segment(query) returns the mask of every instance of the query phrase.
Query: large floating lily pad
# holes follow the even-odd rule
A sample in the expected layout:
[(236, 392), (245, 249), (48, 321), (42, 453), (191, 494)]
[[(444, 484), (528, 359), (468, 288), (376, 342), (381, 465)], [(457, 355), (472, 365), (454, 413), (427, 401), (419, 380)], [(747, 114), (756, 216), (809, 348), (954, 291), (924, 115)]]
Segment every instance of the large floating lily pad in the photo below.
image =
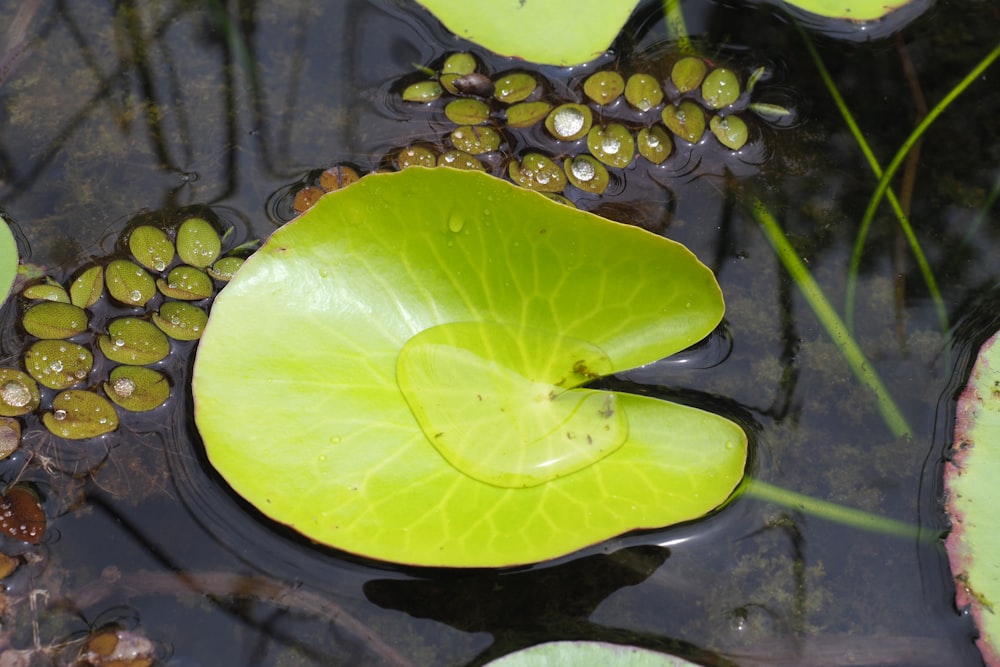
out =
[(321, 199), (311, 210), (275, 233), (217, 297), (199, 348), (193, 379), (196, 419), (212, 464), (236, 491), (264, 513), (321, 543), (380, 560), (435, 566), (502, 566), (550, 559), (633, 529), (658, 527), (698, 518), (725, 502), (742, 477), (746, 458), (746, 436), (734, 423), (710, 413), (641, 396), (588, 389), (582, 385), (598, 377), (663, 358), (698, 341), (720, 322), (724, 305), (714, 276), (683, 245), (564, 206), (481, 173), (411, 167), (399, 173), (374, 175)]
[(806, 27), (833, 37), (855, 41), (863, 41), (886, 37), (902, 29), (931, 6), (933, 0), (765, 0), (779, 5), (793, 13)]
[(621, 30), (637, 4), (638, 0), (491, 0), (487, 2), (472, 2), (468, 0), (418, 0), (452, 32), (459, 36), (484, 46), (501, 55), (515, 57), (536, 63), (567, 66), (588, 62), (606, 51)]
[(957, 404), (954, 457), (946, 466), (947, 509), (954, 525), (946, 543), (957, 590), (959, 608), (970, 608), (982, 633), (978, 644), (989, 666), (1000, 665), (998, 642), (1000, 638), (1000, 573), (997, 556), (1000, 551), (1000, 513), (996, 509), (1000, 499), (1000, 343), (999, 333), (982, 346), (967, 385)]
[(19, 258), (15, 239), (6, 221), (0, 218), (0, 304), (4, 303), (9, 295), (17, 274)]
[(697, 667), (696, 664), (679, 658), (639, 647), (592, 641), (557, 641), (537, 645), (511, 653), (488, 663), (486, 667), (542, 667), (588, 665), (601, 665), (605, 667)]

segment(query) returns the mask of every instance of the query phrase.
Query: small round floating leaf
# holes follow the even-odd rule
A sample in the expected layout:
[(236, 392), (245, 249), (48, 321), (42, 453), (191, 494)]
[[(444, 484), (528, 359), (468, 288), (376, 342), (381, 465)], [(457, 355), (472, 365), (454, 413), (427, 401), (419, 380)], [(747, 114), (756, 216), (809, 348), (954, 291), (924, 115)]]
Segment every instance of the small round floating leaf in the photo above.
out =
[(223, 257), (216, 261), (208, 271), (209, 275), (213, 278), (225, 282), (229, 282), (245, 261), (243, 258), (231, 256), (229, 257)]
[(169, 396), (170, 386), (167, 377), (158, 371), (140, 366), (118, 366), (111, 371), (109, 381), (102, 385), (106, 395), (119, 406), (127, 410), (135, 412), (149, 411), (163, 404)]
[(78, 390), (67, 390), (55, 396), (52, 402), (52, 411), (42, 414), (43, 424), (54, 434), (62, 438), (78, 440), (96, 437), (114, 431), (118, 426), (118, 415), (112, 403), (105, 398), (92, 391)]
[(541, 192), (560, 192), (566, 187), (566, 177), (561, 168), (551, 159), (539, 153), (528, 153), (520, 162), (512, 160), (508, 168), (509, 177), (517, 184), (525, 188)]
[(36, 409), (40, 402), (40, 394), (36, 382), (24, 372), (11, 368), (0, 368), (0, 416), (13, 417), (28, 413)]
[[(20, 422), (15, 418), (8, 416), (0, 417), (0, 460), (5, 459), (13, 453), (20, 447), (21, 439), (21, 429)], [(3, 578), (1, 574), (0, 578)]]
[(604, 127), (593, 127), (587, 135), (587, 145), (590, 152), (597, 160), (611, 167), (618, 168), (625, 168), (630, 164), (635, 154), (635, 141), (625, 126), (618, 123), (612, 123)]
[(452, 150), (441, 154), (438, 158), (437, 163), (438, 166), (445, 166), (460, 169), (472, 169), (481, 171), (485, 169), (481, 162), (467, 152), (456, 150)]
[(564, 170), (568, 179), (574, 186), (583, 191), (595, 194), (602, 194), (606, 189), (609, 183), (609, 175), (606, 167), (593, 157), (589, 155), (579, 155), (573, 158), (567, 158), (564, 163)]
[(583, 89), (588, 98), (597, 104), (603, 106), (609, 104), (622, 95), (625, 89), (625, 81), (619, 73), (612, 71), (595, 72), (584, 81)]
[(22, 324), (28, 333), (39, 338), (48, 339), (65, 339), (81, 333), (86, 330), (88, 323), (87, 314), (83, 309), (68, 303), (45, 301), (31, 306), (23, 315)]
[(80, 383), (86, 380), (93, 366), (93, 356), (89, 350), (78, 344), (66, 341), (42, 340), (31, 345), (26, 351), (24, 361), (26, 369), (31, 376), (44, 386), (54, 389), (64, 389)]
[[(367, 176), (354, 186), (328, 195), (306, 214), (277, 230), (216, 298), (192, 374), (196, 422), (211, 463), (234, 490), (268, 516), (326, 545), (371, 558), (426, 566), (498, 567), (558, 557), (625, 532), (696, 519), (724, 503), (744, 475), (747, 438), (739, 427), (717, 415), (643, 396), (607, 392), (601, 399), (627, 422), (626, 442), (615, 450), (554, 479), (502, 454), (482, 463), (467, 460), (468, 442), (452, 442), (457, 467), (432, 442), (435, 420), (463, 429), (467, 422), (451, 400), (474, 404), (491, 400), (493, 409), (474, 407), (506, 431), (501, 438), (514, 449), (537, 438), (544, 424), (568, 425), (573, 433), (586, 433), (610, 411), (565, 419), (564, 406), (591, 379), (655, 361), (694, 344), (717, 326), (723, 314), (722, 297), (712, 272), (683, 247), (662, 237), (558, 204), (482, 172), (419, 168)], [(575, 439), (540, 440), (561, 458), (574, 459)], [(545, 387), (536, 406), (521, 392)], [(399, 383), (398, 365), (414, 372)], [(423, 426), (406, 395), (423, 411)]]
[(480, 100), (468, 98), (459, 99), (453, 100), (446, 105), (444, 112), (447, 118), (457, 125), (478, 125), (486, 122), (489, 118), (489, 108), (485, 103)]
[(436, 165), (436, 155), (432, 150), (424, 146), (409, 146), (397, 152), (395, 160), (398, 169), (403, 169), (415, 166), (432, 167)]
[(171, 301), (162, 304), (158, 313), (154, 313), (152, 317), (154, 324), (170, 337), (177, 340), (186, 341), (197, 340), (201, 336), (207, 322), (208, 315), (203, 309), (186, 302)]
[(639, 131), (637, 135), (636, 142), (639, 153), (646, 159), (655, 164), (660, 164), (670, 155), (673, 145), (670, 134), (657, 124), (650, 128), (644, 128)]
[(674, 85), (681, 94), (697, 89), (701, 84), (705, 77), (708, 68), (704, 60), (698, 57), (692, 56), (688, 56), (680, 59), (672, 66), (670, 78)]
[(440, 83), (436, 81), (423, 81), (411, 84), (404, 89), (402, 93), (402, 98), (404, 101), (411, 102), (425, 103), (434, 101), (440, 98), (444, 91)]
[(442, 73), (447, 74), (456, 74), (460, 76), (469, 74), (475, 71), (477, 66), (475, 58), (472, 54), (465, 52), (458, 52), (449, 55), (445, 60), (442, 66)]
[(71, 303), (69, 295), (60, 285), (48, 279), (42, 283), (26, 287), (22, 292), (22, 296), (31, 300), (41, 300), (65, 303)]
[(591, 110), (583, 105), (570, 103), (558, 106), (546, 117), (545, 126), (552, 136), (561, 141), (573, 141), (582, 137), (589, 131), (592, 125), (593, 118)]
[(662, 110), (662, 119), (665, 126), (678, 137), (690, 143), (697, 143), (703, 135), (706, 126), (705, 113), (699, 105), (690, 100), (684, 100), (678, 106), (668, 105)]
[(214, 286), (211, 279), (205, 271), (191, 266), (180, 265), (171, 269), (166, 279), (157, 279), (156, 284), (161, 293), (168, 297), (181, 300), (200, 300), (210, 297), (214, 292)]
[(453, 82), (461, 78), (462, 75), (454, 73), (444, 73), (439, 78), (439, 82), (444, 90), (451, 95), (460, 95), (459, 91), (453, 84)]
[(327, 169), (322, 172), (319, 182), (322, 189), (327, 192), (337, 190), (350, 185), (358, 181), (360, 177), (357, 171), (352, 167), (345, 165), (336, 165)]
[(301, 213), (312, 207), (326, 192), (321, 188), (316, 186), (306, 186), (297, 191), (293, 200), (292, 208), (297, 212)]
[(501, 143), (501, 138), (498, 132), (490, 127), (465, 125), (459, 127), (452, 131), (450, 138), (452, 144), (456, 150), (463, 151), (472, 155), (477, 155), (498, 150)]
[(551, 104), (541, 101), (536, 101), (532, 102), (522, 102), (513, 105), (506, 110), (506, 121), (508, 126), (515, 128), (524, 128), (529, 127), (543, 120), (548, 114), (552, 108)]
[(626, 83), (624, 94), (630, 105), (643, 112), (647, 111), (659, 105), (663, 100), (663, 91), (658, 81), (652, 75), (637, 73), (630, 76)]
[(175, 253), (174, 246), (165, 232), (161, 229), (148, 225), (140, 225), (133, 229), (128, 238), (129, 250), (137, 262), (146, 268), (156, 272), (164, 271), (172, 261)]
[(529, 97), (537, 87), (537, 82), (533, 75), (523, 72), (515, 72), (498, 77), (494, 83), (494, 97), (499, 101), (510, 104), (522, 101)]
[(488, 77), (480, 73), (470, 73), (470, 74), (459, 76), (450, 80), (450, 86), (448, 91), (463, 96), (470, 95), (478, 97), (485, 98), (492, 96), (494, 91), (494, 84)]
[(711, 71), (706, 77), (701, 88), (702, 96), (708, 106), (713, 109), (720, 109), (734, 103), (741, 95), (739, 80), (736, 74), (731, 70), (724, 68), (718, 68)]
[(104, 269), (100, 266), (92, 266), (82, 273), (70, 284), (70, 303), (82, 308), (89, 308), (99, 301), (104, 292)]
[(189, 218), (183, 222), (178, 230), (176, 241), (177, 252), (182, 262), (198, 268), (204, 268), (212, 264), (221, 252), (221, 238), (213, 225), (202, 218)]
[(155, 363), (165, 358), (170, 350), (169, 341), (163, 331), (148, 321), (131, 317), (115, 319), (108, 325), (108, 334), (98, 336), (98, 345), (102, 353), (110, 360), (119, 363), (135, 365), (146, 365)]
[(154, 278), (137, 264), (129, 260), (119, 259), (109, 263), (105, 271), (105, 281), (109, 294), (118, 301), (130, 306), (143, 306), (157, 293)]
[(744, 146), (748, 139), (748, 129), (746, 124), (739, 116), (731, 115), (726, 117), (714, 116), (711, 119), (709, 124), (712, 133), (723, 145), (733, 150), (738, 150)]
[(32, 544), (39, 544), (44, 536), (46, 528), (46, 516), (36, 493), (26, 485), (16, 484), (5, 492), (0, 498), (0, 528), (11, 537)]

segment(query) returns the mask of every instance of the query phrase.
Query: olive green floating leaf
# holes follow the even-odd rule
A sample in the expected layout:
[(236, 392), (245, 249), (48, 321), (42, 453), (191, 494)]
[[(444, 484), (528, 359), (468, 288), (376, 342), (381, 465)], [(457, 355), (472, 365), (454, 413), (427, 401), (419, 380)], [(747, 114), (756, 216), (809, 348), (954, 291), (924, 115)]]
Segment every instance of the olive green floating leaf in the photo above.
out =
[(0, 368), (0, 416), (7, 417), (13, 417), (28, 413), (36, 409), (40, 403), (40, 394), (36, 381), (22, 371), (11, 368)]
[(218, 259), (208, 270), (208, 274), (215, 279), (224, 282), (229, 282), (245, 261), (242, 257), (228, 256)]
[(204, 268), (209, 266), (214, 262), (221, 252), (221, 238), (213, 225), (202, 218), (189, 218), (183, 222), (178, 230), (176, 240), (177, 253), (182, 262), (198, 268)]
[(86, 312), (82, 309), (69, 303), (50, 301), (43, 301), (32, 306), (25, 312), (22, 318), (22, 325), (29, 334), (44, 339), (65, 339), (81, 333), (87, 329), (88, 319)]
[(630, 76), (625, 86), (624, 93), (627, 100), (630, 104), (641, 112), (645, 112), (657, 106), (663, 101), (664, 93), (659, 83), (653, 76), (642, 73), (637, 73)]
[(111, 371), (108, 382), (103, 385), (104, 392), (114, 403), (127, 410), (135, 412), (149, 411), (163, 404), (169, 396), (170, 386), (167, 377), (158, 371), (140, 366), (118, 366)]
[(163, 303), (158, 311), (152, 315), (153, 324), (169, 336), (177, 340), (186, 341), (196, 340), (200, 338), (207, 323), (208, 316), (205, 311), (190, 303), (175, 301)]
[(97, 340), (101, 352), (110, 360), (119, 363), (134, 365), (146, 365), (155, 363), (165, 358), (170, 350), (170, 342), (162, 330), (153, 324), (138, 318), (126, 317), (113, 320), (108, 326), (108, 334), (99, 336)]
[(93, 356), (91, 352), (79, 344), (60, 340), (42, 340), (34, 343), (26, 350), (24, 362), (26, 369), (31, 376), (44, 386), (54, 389), (64, 389), (80, 383), (86, 380), (93, 366)]
[(16, 242), (8, 224), (4, 219), (0, 217), (0, 304), (5, 303), (9, 296), (18, 272), (19, 258)]
[(566, 185), (567, 179), (561, 167), (550, 158), (539, 153), (527, 153), (520, 162), (512, 160), (508, 166), (508, 173), (512, 181), (522, 187), (540, 192), (555, 193), (562, 192)]
[(612, 71), (601, 71), (590, 75), (584, 82), (583, 89), (588, 98), (597, 104), (603, 106), (609, 104), (622, 95), (625, 89), (625, 81), (619, 73)]
[(214, 286), (210, 277), (205, 271), (186, 265), (180, 265), (175, 267), (170, 271), (165, 279), (161, 278), (156, 281), (157, 288), (165, 296), (180, 300), (200, 300), (210, 297), (214, 292)]
[(66, 439), (85, 439), (99, 436), (114, 431), (118, 426), (118, 415), (110, 401), (92, 391), (78, 390), (67, 390), (55, 396), (52, 402), (52, 411), (42, 414), (42, 422), (53, 434)]
[(22, 296), (31, 300), (41, 300), (58, 302), (63, 303), (71, 303), (70, 297), (63, 287), (52, 279), (47, 277), (44, 282), (26, 287), (22, 292)]
[(945, 465), (946, 508), (952, 522), (952, 530), (946, 542), (952, 573), (956, 580), (957, 604), (962, 611), (969, 609), (976, 620), (981, 635), (977, 643), (988, 665), (1000, 665), (1000, 617), (997, 613), (1000, 602), (1000, 571), (997, 567), (997, 554), (1000, 549), (1000, 514), (996, 510), (1000, 497), (1000, 373), (1000, 334), (996, 334), (982, 346), (966, 386), (957, 403), (953, 456)]
[(130, 251), (137, 262), (146, 268), (161, 273), (173, 260), (175, 253), (174, 245), (163, 230), (149, 225), (140, 225), (133, 229), (129, 235), (128, 244)]
[(501, 138), (498, 132), (492, 128), (488, 127), (463, 125), (452, 131), (450, 137), (452, 144), (456, 150), (460, 150), (473, 155), (477, 155), (497, 150), (501, 143)]
[(153, 278), (144, 268), (129, 260), (120, 259), (111, 261), (107, 266), (104, 273), (105, 281), (109, 294), (118, 301), (124, 304), (132, 306), (144, 306), (156, 293), (156, 286)]
[[(467, 0), (417, 0), (436, 16), (451, 32), (500, 54), (538, 63), (565, 66), (577, 65), (590, 61), (608, 49), (637, 5), (639, 0), (610, 1), (606, 0), (530, 0), (491, 0), (487, 2), (471, 2)], [(562, 30), (572, 30), (571, 39), (562, 34)]]
[(82, 272), (71, 284), (69, 294), (71, 303), (81, 308), (89, 308), (99, 301), (104, 292), (104, 269), (100, 266), (93, 266)]
[[(665, 357), (697, 342), (715, 328), (723, 314), (722, 296), (713, 275), (683, 245), (567, 207), (480, 172), (414, 168), (399, 172), (367, 176), (352, 187), (326, 195), (312, 209), (274, 233), (217, 297), (196, 358), (193, 379), (196, 422), (211, 462), (233, 489), (270, 517), (323, 544), (375, 559), (429, 566), (482, 567), (513, 565), (555, 558), (628, 531), (696, 519), (725, 503), (743, 477), (748, 445), (742, 429), (718, 415), (648, 397), (587, 389), (580, 384)], [(554, 461), (551, 470), (540, 464), (547, 455)]]
[(405, 88), (402, 94), (402, 100), (409, 102), (419, 102), (417, 103), (431, 102), (440, 98), (444, 91), (441, 86), (437, 81), (422, 81), (411, 84)]
[(498, 77), (494, 83), (494, 96), (498, 101), (509, 104), (520, 102), (528, 98), (537, 89), (537, 82), (534, 76), (525, 72), (514, 72)]
[(554, 138), (561, 141), (573, 141), (582, 137), (591, 129), (593, 118), (591, 110), (585, 105), (570, 103), (557, 106), (547, 117), (545, 121), (545, 127)]
[(590, 152), (597, 160), (611, 167), (618, 168), (625, 168), (630, 164), (635, 154), (635, 142), (631, 134), (625, 126), (619, 123), (611, 123), (605, 127), (596, 126), (591, 129), (587, 137), (587, 145)]

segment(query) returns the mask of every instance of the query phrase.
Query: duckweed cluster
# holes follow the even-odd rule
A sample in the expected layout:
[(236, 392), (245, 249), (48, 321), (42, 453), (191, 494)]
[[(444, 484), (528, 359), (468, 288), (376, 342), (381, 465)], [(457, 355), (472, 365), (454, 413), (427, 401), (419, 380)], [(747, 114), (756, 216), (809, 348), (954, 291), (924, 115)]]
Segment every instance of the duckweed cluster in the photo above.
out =
[[(19, 417), (37, 412), (44, 427), (57, 437), (75, 440), (97, 437), (118, 429), (121, 413), (151, 411), (167, 402), (171, 387), (167, 374), (159, 367), (177, 345), (198, 339), (207, 323), (209, 305), (219, 288), (230, 279), (243, 261), (240, 247), (223, 256), (224, 233), (220, 233), (221, 224), (193, 214), (171, 228), (139, 223), (126, 231), (119, 245), (128, 251), (82, 269), (66, 286), (47, 276), (26, 285), (21, 292), (22, 310), (20, 324), (30, 339), (21, 358), (21, 367), (0, 367), (0, 415), (4, 428), (20, 430)], [(15, 450), (16, 446), (2, 448), (0, 459)]]
[[(686, 164), (700, 164), (702, 155), (711, 152), (745, 155), (751, 162), (762, 153), (763, 127), (791, 113), (785, 108), (752, 99), (758, 84), (768, 74), (761, 67), (742, 77), (735, 68), (714, 64), (702, 57), (678, 54), (668, 65), (664, 79), (644, 71), (627, 74), (605, 69), (573, 80), (568, 87), (546, 79), (541, 73), (518, 70), (490, 73), (471, 53), (455, 53), (445, 56), (437, 68), (422, 68), (417, 81), (410, 75), (393, 87), (404, 115), (427, 121), (445, 131), (435, 140), (423, 140), (400, 147), (384, 157), (380, 169), (395, 170), (418, 166), (483, 170), (566, 203), (576, 203), (581, 196), (600, 196), (623, 190), (627, 172), (641, 165), (681, 171)], [(342, 186), (329, 180), (301, 189), (292, 207), (301, 213), (325, 192)]]

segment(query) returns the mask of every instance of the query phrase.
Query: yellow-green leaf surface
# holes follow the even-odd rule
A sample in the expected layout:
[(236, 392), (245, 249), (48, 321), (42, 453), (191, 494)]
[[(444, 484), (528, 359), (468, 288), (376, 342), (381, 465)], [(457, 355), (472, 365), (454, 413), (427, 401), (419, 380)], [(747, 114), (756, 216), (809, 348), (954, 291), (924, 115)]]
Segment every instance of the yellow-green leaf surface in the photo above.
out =
[(491, 0), (487, 2), (475, 2), (468, 0), (417, 0), (452, 32), (461, 37), (481, 45), (501, 55), (515, 57), (532, 62), (562, 66), (578, 65), (590, 61), (608, 49), (637, 5), (637, 0)]
[(997, 566), (997, 554), (1000, 549), (1000, 514), (996, 509), (1000, 499), (1000, 333), (984, 344), (956, 408), (955, 452), (945, 471), (945, 484), (947, 492), (947, 507), (953, 526), (946, 544), (956, 585), (959, 609), (970, 609), (982, 633), (977, 642), (988, 665), (1000, 665), (1000, 615), (1000, 571)]
[(0, 218), (0, 304), (4, 303), (9, 295), (17, 274), (19, 258), (16, 242), (7, 222)]
[(900, 30), (934, 4), (931, 0), (770, 0), (796, 16), (805, 27), (833, 37), (855, 41), (863, 41), (884, 38)]
[(724, 304), (714, 276), (683, 245), (561, 205), (483, 173), (411, 167), (398, 173), (372, 175), (322, 198), (313, 208), (275, 233), (217, 296), (197, 354), (193, 383), (196, 421), (210, 461), (234, 489), (266, 515), (324, 544), (379, 560), (431, 566), (503, 566), (551, 559), (633, 529), (658, 527), (698, 518), (724, 503), (743, 476), (747, 440), (740, 427), (714, 414), (646, 397), (585, 388), (589, 380), (663, 358), (700, 340), (720, 322)]

